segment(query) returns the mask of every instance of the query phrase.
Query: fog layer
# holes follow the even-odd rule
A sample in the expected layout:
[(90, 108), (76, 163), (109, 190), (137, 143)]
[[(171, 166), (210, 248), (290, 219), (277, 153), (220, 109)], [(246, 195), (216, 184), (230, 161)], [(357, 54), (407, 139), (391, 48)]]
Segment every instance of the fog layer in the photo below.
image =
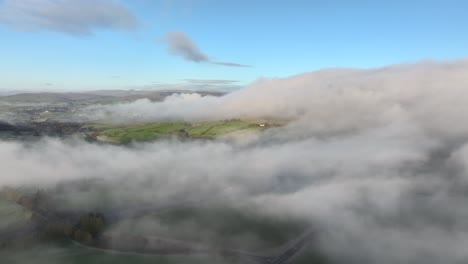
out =
[[(90, 144), (79, 141), (67, 142), (49, 139), (31, 144), (0, 142), (0, 158), (2, 164), (1, 185), (39, 184), (48, 185), (65, 180), (96, 178), (111, 182), (112, 191), (106, 193), (104, 198), (113, 201), (136, 199), (147, 201), (181, 198), (197, 201), (217, 200), (226, 203), (254, 206), (271, 215), (289, 215), (308, 220), (317, 232), (318, 245), (334, 263), (465, 263), (468, 259), (466, 248), (468, 244), (468, 149), (467, 140), (468, 124), (463, 120), (468, 108), (468, 61), (451, 62), (426, 62), (366, 70), (338, 69), (324, 70), (281, 79), (260, 80), (246, 88), (221, 97), (182, 94), (174, 95), (159, 103), (142, 100), (126, 104), (90, 107), (85, 111), (90, 119), (109, 119), (119, 122), (143, 122), (169, 120), (199, 121), (238, 118), (280, 120), (288, 124), (243, 139), (181, 142), (173, 140), (129, 147)], [(94, 196), (104, 194), (90, 193), (77, 202), (86, 203)]]

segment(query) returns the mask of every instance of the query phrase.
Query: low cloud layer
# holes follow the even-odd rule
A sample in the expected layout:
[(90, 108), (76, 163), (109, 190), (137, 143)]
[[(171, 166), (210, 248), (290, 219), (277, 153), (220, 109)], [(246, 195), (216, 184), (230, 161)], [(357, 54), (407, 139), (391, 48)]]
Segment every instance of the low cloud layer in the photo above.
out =
[(95, 30), (104, 29), (133, 30), (138, 26), (138, 22), (134, 15), (119, 0), (82, 0), (78, 1), (72, 0), (5, 0), (0, 2), (0, 24), (20, 30), (31, 31), (40, 31), (44, 30), (55, 31), (75, 35), (91, 35)]
[(164, 39), (168, 47), (170, 53), (183, 58), (188, 61), (190, 61), (198, 63), (202, 62), (231, 67), (251, 67), (248, 65), (240, 64), (238, 63), (213, 61), (209, 56), (202, 52), (198, 46), (182, 31), (174, 31), (167, 33)]
[(137, 86), (130, 86), (126, 88), (131, 89), (146, 90), (167, 91), (201, 91), (224, 92), (229, 92), (241, 89), (244, 87), (234, 82), (219, 80), (185, 80), (185, 82), (175, 83), (162, 83), (154, 82), (147, 85)]
[[(0, 160), (9, 166), (3, 167), (0, 185), (20, 185), (25, 183), (47, 185), (63, 180), (98, 178), (113, 183), (112, 191), (104, 197), (112, 202), (138, 198), (144, 201), (171, 199), (177, 197), (197, 201), (210, 201), (253, 206), (264, 213), (274, 216), (291, 216), (309, 221), (316, 232), (316, 244), (332, 263), (463, 263), (467, 261), (468, 231), (468, 125), (464, 121), (468, 106), (465, 102), (468, 95), (468, 61), (426, 62), (367, 70), (333, 69), (304, 74), (282, 79), (261, 80), (244, 89), (219, 97), (182, 94), (169, 97), (166, 101), (157, 103), (144, 100), (132, 103), (88, 108), (88, 117), (141, 122), (167, 120), (213, 120), (235, 118), (281, 120), (288, 124), (246, 137), (238, 137), (208, 141), (181, 142), (175, 139), (148, 144), (125, 147), (90, 144), (79, 141), (46, 140), (36, 143), (0, 142)], [(87, 193), (81, 202), (103, 194)]]

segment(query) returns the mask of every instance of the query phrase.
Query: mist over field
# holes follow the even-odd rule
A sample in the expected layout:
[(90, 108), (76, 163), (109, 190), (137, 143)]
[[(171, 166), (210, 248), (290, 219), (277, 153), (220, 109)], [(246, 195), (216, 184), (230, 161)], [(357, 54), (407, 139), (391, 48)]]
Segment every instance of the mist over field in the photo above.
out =
[(183, 141), (175, 138), (143, 144), (137, 143), (127, 146), (93, 144), (79, 139), (45, 139), (32, 143), (0, 141), (0, 159), (2, 163), (0, 186), (38, 186), (48, 188), (64, 181), (97, 180), (105, 187), (88, 190), (69, 190), (68, 198), (79, 206), (90, 207), (102, 201), (118, 204), (173, 200), (211, 202), (232, 206), (248, 206), (275, 217), (289, 216), (307, 221), (315, 232), (315, 243), (333, 263), (464, 263), (468, 258), (468, 194), (468, 123), (464, 122), (468, 107), (468, 60), (446, 62), (429, 61), (371, 69), (327, 69), (280, 79), (261, 79), (243, 89), (218, 97), (195, 94), (173, 94), (160, 103), (144, 99), (126, 103), (88, 106), (82, 113), (90, 120), (110, 120), (116, 123), (132, 123), (166, 121), (205, 121), (235, 119), (250, 119), (282, 124), (261, 132), (201, 141)]
[[(307, 134), (312, 137), (321, 132), (327, 134), (339, 132), (362, 131), (369, 129), (406, 123), (416, 129), (422, 129), (427, 133), (450, 134), (462, 134), (466, 132), (466, 126), (459, 122), (453, 122), (454, 119), (459, 120), (464, 116), (464, 100), (466, 93), (468, 61), (462, 60), (449, 62), (424, 61), (414, 64), (397, 65), (373, 69), (327, 69), (282, 79), (261, 79), (246, 88), (228, 94), (222, 97), (201, 96), (196, 94), (176, 94), (167, 98), (163, 103), (152, 103), (147, 100), (141, 100), (131, 103), (103, 106), (91, 106), (88, 113), (90, 118), (104, 118), (124, 122), (158, 121), (163, 120), (206, 120), (236, 118), (259, 118), (289, 120), (295, 125), (302, 125)], [(287, 129), (293, 133), (299, 129)]]

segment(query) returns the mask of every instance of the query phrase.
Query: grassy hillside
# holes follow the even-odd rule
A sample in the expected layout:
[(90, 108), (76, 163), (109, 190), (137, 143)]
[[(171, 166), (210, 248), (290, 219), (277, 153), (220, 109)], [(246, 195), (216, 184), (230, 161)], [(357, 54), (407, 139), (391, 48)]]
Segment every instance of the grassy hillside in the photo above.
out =
[(260, 122), (241, 120), (225, 120), (223, 121), (216, 121), (195, 123), (175, 122), (167, 122), (148, 124), (143, 124), (124, 126), (113, 127), (103, 126), (97, 126), (93, 127), (97, 130), (97, 138), (106, 141), (110, 141), (118, 143), (128, 143), (134, 141), (150, 141), (174, 136), (184, 138), (215, 138), (239, 131), (259, 131), (265, 128), (261, 126)]

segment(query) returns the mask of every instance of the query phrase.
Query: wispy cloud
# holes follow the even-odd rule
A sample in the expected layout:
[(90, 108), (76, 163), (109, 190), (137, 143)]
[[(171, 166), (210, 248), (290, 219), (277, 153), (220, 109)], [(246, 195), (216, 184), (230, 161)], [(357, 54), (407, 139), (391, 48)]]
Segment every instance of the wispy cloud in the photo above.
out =
[(5, 0), (0, 2), (0, 24), (20, 30), (29, 31), (41, 31), (46, 30), (81, 36), (92, 35), (94, 30), (99, 29), (109, 29), (132, 30), (138, 27), (138, 22), (136, 18), (120, 1), (113, 0), (21, 0)]
[(211, 63), (224, 66), (233, 67), (251, 67), (251, 65), (239, 64), (240, 63), (224, 62), (211, 62)]
[(164, 39), (168, 47), (170, 53), (182, 57), (186, 60), (194, 62), (199, 63), (203, 62), (208, 63), (230, 67), (250, 67), (252, 66), (231, 62), (222, 62), (214, 61), (207, 55), (201, 51), (201, 50), (193, 40), (182, 31), (172, 31), (167, 33), (165, 39)]
[(192, 84), (231, 84), (236, 83), (239, 81), (233, 80), (229, 80), (211, 79), (182, 79), (185, 81)]

